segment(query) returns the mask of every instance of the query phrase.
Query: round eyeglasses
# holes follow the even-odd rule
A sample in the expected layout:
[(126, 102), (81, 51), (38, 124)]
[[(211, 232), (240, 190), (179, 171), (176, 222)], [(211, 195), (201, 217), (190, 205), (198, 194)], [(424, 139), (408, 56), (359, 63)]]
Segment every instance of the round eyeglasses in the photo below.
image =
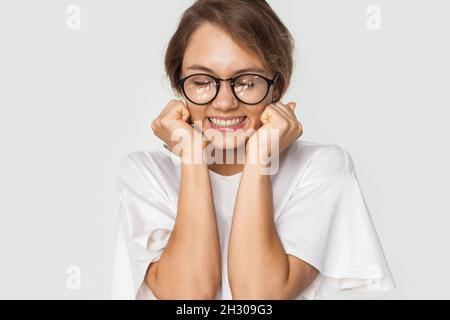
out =
[(220, 89), (221, 81), (230, 81), (230, 85), (233, 93), (237, 100), (248, 105), (255, 105), (261, 103), (267, 96), (271, 87), (277, 80), (279, 76), (278, 72), (272, 80), (258, 74), (248, 73), (239, 75), (235, 77), (227, 79), (223, 79), (207, 74), (200, 73), (191, 75), (177, 81), (178, 82), (186, 98), (191, 102), (198, 105), (205, 105), (211, 103), (217, 96)]

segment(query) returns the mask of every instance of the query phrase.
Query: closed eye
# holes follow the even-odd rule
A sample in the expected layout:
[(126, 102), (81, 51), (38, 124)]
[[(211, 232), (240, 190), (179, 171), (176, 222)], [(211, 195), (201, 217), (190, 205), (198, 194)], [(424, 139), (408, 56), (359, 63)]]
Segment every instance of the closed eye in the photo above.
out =
[(243, 87), (244, 89), (249, 88), (254, 88), (255, 84), (253, 82), (249, 82), (243, 83), (244, 82), (240, 82), (235, 85), (238, 87)]
[(194, 85), (199, 86), (209, 85), (213, 84), (213, 82), (205, 81), (207, 82), (202, 82), (194, 81), (194, 83), (193, 81)]

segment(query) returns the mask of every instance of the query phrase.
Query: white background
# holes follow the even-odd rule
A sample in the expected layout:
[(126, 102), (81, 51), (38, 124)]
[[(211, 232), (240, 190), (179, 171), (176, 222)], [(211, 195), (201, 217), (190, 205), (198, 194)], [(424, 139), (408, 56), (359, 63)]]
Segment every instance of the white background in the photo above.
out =
[[(151, 121), (173, 96), (163, 70), (164, 51), (182, 13), (192, 2), (183, 0), (158, 2), (150, 1), (62, 0), (1, 0), (0, 5), (0, 127), (1, 156), (0, 177), (0, 298), (107, 298), (109, 294), (112, 258), (118, 202), (115, 184), (119, 160), (129, 152), (149, 149), (159, 142), (149, 129)], [(304, 126), (303, 139), (323, 143), (336, 143), (347, 149), (353, 157), (360, 183), (398, 287), (396, 291), (385, 296), (389, 299), (450, 298), (450, 240), (449, 169), (450, 47), (449, 42), (450, 6), (448, 1), (367, 0), (273, 0), (269, 2), (294, 35), (296, 42), (296, 67), (292, 83), (283, 102), (297, 101), (296, 113)], [(381, 10), (381, 30), (367, 28), (367, 7), (377, 5)], [(77, 291), (67, 287), (67, 267), (77, 265), (81, 271), (81, 286)], [(67, 24), (69, 4), (81, 8), (81, 29), (69, 29)]]

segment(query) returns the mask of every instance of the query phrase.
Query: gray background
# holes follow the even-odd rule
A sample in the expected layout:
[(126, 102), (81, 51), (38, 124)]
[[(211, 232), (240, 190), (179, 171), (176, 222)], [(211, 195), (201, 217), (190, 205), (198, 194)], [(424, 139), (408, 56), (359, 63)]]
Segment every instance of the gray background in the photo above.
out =
[[(0, 131), (1, 146), (0, 187), (0, 298), (107, 298), (109, 294), (112, 256), (118, 205), (115, 182), (119, 160), (128, 152), (148, 149), (159, 142), (149, 131), (150, 122), (173, 96), (163, 70), (164, 50), (182, 12), (192, 1), (165, 1), (166, 7), (152, 1), (60, 0), (1, 0), (0, 5)], [(362, 189), (399, 288), (385, 297), (390, 299), (449, 298), (450, 273), (448, 181), (450, 177), (449, 127), (450, 21), (449, 1), (365, 0), (318, 1), (272, 0), (271, 4), (296, 38), (296, 67), (292, 84), (284, 101), (297, 101), (297, 115), (304, 126), (304, 140), (339, 144), (347, 149), (353, 157)], [(367, 7), (377, 5), (381, 10), (381, 30), (367, 28)], [(80, 266), (82, 286), (76, 291), (67, 286), (69, 265)], [(67, 24), (69, 4), (81, 8), (81, 29), (69, 29)]]

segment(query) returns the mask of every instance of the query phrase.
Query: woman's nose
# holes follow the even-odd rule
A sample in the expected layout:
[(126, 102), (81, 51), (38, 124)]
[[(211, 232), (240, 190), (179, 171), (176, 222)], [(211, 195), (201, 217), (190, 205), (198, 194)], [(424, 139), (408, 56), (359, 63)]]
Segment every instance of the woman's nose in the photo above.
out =
[(231, 88), (229, 81), (226, 81), (221, 83), (219, 91), (216, 98), (215, 99), (212, 103), (212, 104), (215, 109), (222, 110), (230, 110), (238, 107), (239, 102), (238, 101), (234, 95)]

